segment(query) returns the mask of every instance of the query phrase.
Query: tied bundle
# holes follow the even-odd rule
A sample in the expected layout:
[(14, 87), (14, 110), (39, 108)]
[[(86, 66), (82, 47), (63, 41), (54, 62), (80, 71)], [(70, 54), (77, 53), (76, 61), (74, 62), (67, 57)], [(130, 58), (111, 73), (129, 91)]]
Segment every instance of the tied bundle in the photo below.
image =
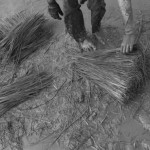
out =
[(144, 63), (144, 59), (143, 55), (141, 51), (137, 51), (129, 55), (125, 55), (120, 52), (119, 49), (111, 49), (113, 50), (96, 51), (91, 53), (85, 54), (81, 56), (77, 56), (74, 63), (73, 64), (73, 69), (75, 73), (82, 77), (87, 79), (106, 91), (113, 97), (122, 103), (127, 103), (132, 101), (133, 99), (141, 89), (144, 83), (145, 76)]
[(20, 78), (15, 82), (7, 86), (3, 87), (0, 91), (0, 116), (4, 115), (6, 112), (29, 100), (31, 100), (40, 94), (44, 89), (48, 88), (52, 88), (53, 83), (55, 78), (52, 74), (48, 74), (47, 72), (42, 72), (40, 73), (32, 73), (28, 75), (26, 75)]
[(48, 44), (53, 35), (52, 26), (43, 14), (38, 14), (26, 15), (28, 14), (22, 12), (16, 15), (11, 18), (8, 18), (3, 21), (0, 26), (1, 36), (0, 46), (1, 52), (3, 55), (2, 61), (5, 66), (8, 63), (12, 62), (16, 65), (19, 65), (25, 60), (32, 54), (36, 51), (40, 49)]

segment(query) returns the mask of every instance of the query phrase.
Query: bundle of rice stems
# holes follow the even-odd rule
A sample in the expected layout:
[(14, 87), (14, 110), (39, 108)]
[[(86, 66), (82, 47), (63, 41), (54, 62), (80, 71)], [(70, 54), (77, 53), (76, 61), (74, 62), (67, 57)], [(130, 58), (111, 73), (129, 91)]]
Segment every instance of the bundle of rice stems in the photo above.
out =
[(26, 11), (22, 11), (20, 12), (17, 14), (16, 14), (9, 18), (1, 18), (0, 23), (0, 31), (3, 38), (8, 34), (9, 34), (10, 31), (14, 29), (13, 28), (23, 21), (24, 21), (24, 19), (28, 16), (29, 16)]
[(54, 79), (55, 77), (51, 74), (46, 73), (48, 72), (43, 72), (39, 73), (32, 73), (28, 75), (26, 75), (20, 78), (15, 82), (7, 86), (6, 86), (0, 90), (0, 116), (2, 116), (8, 111), (13, 108), (14, 108), (23, 103), (34, 98), (40, 94), (43, 90), (47, 88), (51, 88), (53, 84)]
[(13, 18), (8, 18), (3, 21), (0, 26), (0, 30), (3, 38), (0, 42), (0, 49), (4, 54), (3, 58), (4, 57), (2, 61), (4, 65), (7, 63), (13, 62), (15, 65), (19, 65), (19, 64), (30, 56), (30, 55), (44, 46), (46, 46), (49, 42), (53, 35), (52, 28), (52, 24), (49, 25), (49, 21), (45, 17), (43, 14), (38, 14), (26, 15), (28, 14), (22, 12), (12, 17)]
[(73, 56), (76, 58), (74, 63), (73, 64), (73, 70), (74, 70), (76, 74), (87, 79), (106, 91), (113, 97), (122, 103), (127, 103), (131, 101), (137, 94), (141, 89), (144, 82), (145, 74), (143, 67), (145, 65), (142, 51), (137, 51), (129, 55), (125, 55), (120, 52), (120, 49), (113, 49), (111, 50), (103, 50), (105, 51), (98, 50), (94, 52), (90, 53), (84, 54), (81, 56)]

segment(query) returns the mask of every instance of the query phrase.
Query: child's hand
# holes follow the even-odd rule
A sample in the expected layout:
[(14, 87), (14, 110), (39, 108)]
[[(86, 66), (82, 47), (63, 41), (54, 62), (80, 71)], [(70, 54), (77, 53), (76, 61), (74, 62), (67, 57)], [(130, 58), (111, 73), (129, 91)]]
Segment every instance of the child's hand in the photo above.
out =
[(134, 45), (136, 41), (135, 42), (136, 38), (136, 35), (134, 34), (125, 34), (123, 38), (123, 40), (121, 46), (121, 50), (123, 53), (127, 53), (132, 52), (133, 48)]

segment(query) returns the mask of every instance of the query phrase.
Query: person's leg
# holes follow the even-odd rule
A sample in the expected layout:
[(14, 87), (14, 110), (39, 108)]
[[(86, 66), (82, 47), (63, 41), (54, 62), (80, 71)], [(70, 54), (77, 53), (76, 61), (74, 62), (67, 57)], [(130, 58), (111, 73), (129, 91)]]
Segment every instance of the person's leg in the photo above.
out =
[(64, 0), (64, 5), (63, 3), (64, 11), (64, 18), (66, 29), (66, 30), (80, 45), (83, 50), (95, 49), (94, 45), (89, 41), (87, 40), (86, 39), (87, 36), (85, 27), (84, 22), (82, 11), (80, 9), (80, 5), (78, 4), (78, 0)]
[(103, 0), (88, 0), (88, 4), (87, 5), (89, 9), (90, 11), (91, 9), (91, 17), (92, 33), (94, 33), (99, 32), (101, 24), (101, 21), (104, 16), (104, 15), (106, 11), (105, 7), (106, 7), (105, 1)]
[(131, 0), (118, 0), (118, 1), (120, 8), (120, 9), (122, 13), (125, 25), (125, 33), (121, 47), (123, 53), (127, 53), (132, 51), (133, 47), (133, 46), (135, 43), (136, 36), (135, 33), (135, 26), (134, 22), (133, 17), (132, 7)]
[(78, 0), (63, 0), (63, 11), (65, 16), (69, 15), (70, 14), (75, 11), (75, 10), (80, 9), (80, 4), (79, 6)]
[(63, 6), (64, 12), (64, 19), (66, 30), (74, 39), (78, 42), (84, 41), (86, 35), (86, 31), (85, 29), (83, 15), (81, 10), (80, 9), (80, 5), (78, 4), (78, 0), (64, 0)]

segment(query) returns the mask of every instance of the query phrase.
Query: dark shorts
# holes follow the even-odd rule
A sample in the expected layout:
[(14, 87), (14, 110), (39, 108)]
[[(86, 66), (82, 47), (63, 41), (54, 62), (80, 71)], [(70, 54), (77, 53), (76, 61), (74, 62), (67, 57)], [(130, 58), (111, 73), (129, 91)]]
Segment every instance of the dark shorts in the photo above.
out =
[[(81, 10), (80, 9), (80, 3), (79, 5), (78, 0), (63, 0), (63, 6), (64, 18), (66, 29), (67, 32), (78, 42), (83, 42), (86, 37), (86, 31), (85, 29), (83, 15)], [(106, 4), (105, 4), (104, 0), (87, 0), (87, 6), (90, 11), (91, 9), (91, 17), (92, 33), (98, 32), (100, 28), (100, 24), (101, 20), (103, 17), (105, 13), (105, 8)]]
[[(69, 14), (76, 9), (80, 8), (80, 6), (78, 2), (78, 0), (63, 0), (63, 10), (65, 15)], [(93, 11), (97, 11), (101, 9), (102, 8), (106, 9), (105, 8), (106, 5), (104, 0), (87, 0), (87, 6), (89, 9), (89, 10)]]
[[(91, 9), (91, 18), (92, 32), (94, 33), (98, 31), (100, 27), (100, 22), (102, 19), (104, 15), (106, 10), (105, 9), (106, 5), (104, 0), (87, 0), (87, 6), (90, 11)], [(80, 4), (79, 6), (78, 0), (63, 0), (63, 10), (65, 17), (80, 10), (81, 12), (80, 8)], [(79, 19), (77, 22), (79, 23)], [(76, 18), (75, 18), (76, 20), (78, 19)]]

